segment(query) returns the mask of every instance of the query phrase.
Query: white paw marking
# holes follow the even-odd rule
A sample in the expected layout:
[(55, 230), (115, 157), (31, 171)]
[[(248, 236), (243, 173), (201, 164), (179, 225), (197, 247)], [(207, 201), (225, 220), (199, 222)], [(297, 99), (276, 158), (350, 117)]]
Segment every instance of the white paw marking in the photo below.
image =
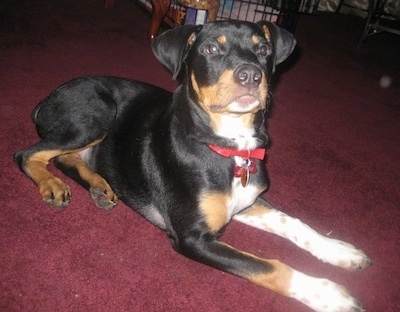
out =
[(327, 238), (322, 236), (312, 244), (309, 245), (312, 250), (308, 250), (319, 259), (325, 263), (329, 263), (333, 265), (338, 266), (351, 271), (364, 268), (370, 265), (371, 262), (367, 255), (362, 251), (356, 248), (352, 245), (348, 243), (339, 240)]
[(343, 287), (329, 280), (311, 277), (297, 271), (294, 271), (289, 292), (289, 296), (301, 302), (317, 312), (359, 312), (364, 311), (362, 307), (358, 301), (350, 295), (348, 291)]
[(276, 234), (291, 241), (299, 247), (306, 250), (319, 259), (324, 262), (350, 270), (362, 269), (366, 267), (371, 263), (369, 258), (360, 250), (349, 244), (338, 240), (325, 237), (319, 234), (307, 225), (303, 223), (298, 219), (293, 218), (277, 210), (273, 210), (257, 216), (242, 214), (235, 216), (235, 219), (241, 222), (260, 229), (266, 231)]

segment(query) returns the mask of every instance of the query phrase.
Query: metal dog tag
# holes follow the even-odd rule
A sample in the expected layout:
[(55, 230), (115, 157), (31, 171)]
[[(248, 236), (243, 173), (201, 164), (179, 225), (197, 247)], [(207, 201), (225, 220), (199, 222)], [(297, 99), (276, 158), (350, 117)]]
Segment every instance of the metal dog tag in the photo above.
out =
[(241, 171), (241, 183), (243, 187), (246, 187), (248, 185), (249, 179), (249, 168), (248, 163), (246, 163), (242, 166)]

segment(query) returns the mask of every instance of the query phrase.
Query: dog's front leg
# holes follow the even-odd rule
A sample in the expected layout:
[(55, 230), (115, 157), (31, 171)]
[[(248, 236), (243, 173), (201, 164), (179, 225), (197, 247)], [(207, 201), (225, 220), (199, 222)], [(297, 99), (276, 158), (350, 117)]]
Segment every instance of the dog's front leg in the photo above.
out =
[(177, 251), (190, 258), (218, 269), (246, 279), (253, 283), (299, 301), (316, 311), (325, 312), (352, 312), (363, 311), (361, 306), (356, 299), (351, 296), (345, 288), (329, 280), (308, 276), (300, 272), (277, 260), (263, 259), (242, 251), (237, 250), (230, 246), (217, 240), (212, 234), (203, 232), (198, 232), (199, 229), (194, 229), (186, 233), (183, 238), (174, 239), (174, 246)]
[(277, 210), (271, 206), (263, 199), (259, 198), (254, 205), (234, 217), (234, 219), (246, 224), (262, 230), (267, 231), (288, 239), (301, 248), (308, 251), (322, 261), (351, 271), (365, 268), (370, 265), (371, 261), (362, 251), (347, 243), (339, 240), (328, 238), (321, 235), (299, 220), (291, 217)]

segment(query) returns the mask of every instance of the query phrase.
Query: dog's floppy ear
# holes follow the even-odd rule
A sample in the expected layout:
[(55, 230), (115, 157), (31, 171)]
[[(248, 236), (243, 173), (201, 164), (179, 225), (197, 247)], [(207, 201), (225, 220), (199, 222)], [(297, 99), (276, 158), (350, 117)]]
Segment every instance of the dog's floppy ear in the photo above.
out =
[(181, 69), (182, 64), (189, 50), (196, 38), (197, 33), (201, 30), (202, 26), (196, 25), (187, 25), (183, 26), (177, 27), (167, 31), (154, 39), (152, 46), (153, 52), (157, 58), (172, 74), (175, 81)]
[(264, 32), (267, 40), (271, 42), (274, 48), (275, 65), (277, 65), (284, 61), (293, 51), (296, 45), (296, 41), (293, 35), (287, 31), (269, 22), (265, 21), (261, 21), (256, 24), (260, 25)]

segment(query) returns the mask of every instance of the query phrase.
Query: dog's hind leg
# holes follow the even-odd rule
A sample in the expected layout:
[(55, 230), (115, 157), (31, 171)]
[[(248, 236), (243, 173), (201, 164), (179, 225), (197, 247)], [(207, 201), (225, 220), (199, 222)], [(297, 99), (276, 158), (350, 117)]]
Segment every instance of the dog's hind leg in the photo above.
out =
[(37, 186), (44, 202), (55, 207), (64, 207), (69, 204), (71, 197), (70, 187), (64, 183), (61, 179), (53, 175), (47, 168), (47, 166), (52, 158), (62, 159), (64, 158), (69, 159), (78, 152), (101, 142), (103, 138), (101, 138), (83, 147), (69, 150), (56, 147), (60, 145), (45, 139), (42, 140), (30, 147), (17, 152), (14, 157), (14, 161), (18, 164), (20, 168)]
[(32, 117), (41, 140), (37, 143), (16, 153), (13, 159), (24, 173), (33, 180), (38, 187), (44, 202), (55, 207), (63, 207), (69, 204), (71, 196), (70, 188), (62, 181), (47, 170), (47, 166), (51, 159), (64, 155), (73, 154), (100, 143), (112, 127), (117, 114), (117, 104), (114, 100), (107, 78), (95, 77), (84, 77), (69, 82), (61, 86), (38, 104), (32, 113)]
[(55, 158), (55, 163), (58, 168), (78, 182), (90, 191), (90, 195), (98, 207), (106, 210), (110, 210), (117, 204), (118, 200), (117, 196), (111, 188), (106, 180), (98, 174), (92, 171), (81, 157), (79, 153), (71, 153), (62, 155)]
[(71, 193), (69, 186), (67, 185), (60, 179), (47, 170), (47, 165), (51, 159), (66, 152), (61, 150), (40, 150), (41, 145), (45, 145), (42, 141), (29, 148), (17, 152), (14, 157), (14, 161), (18, 164), (20, 168), (37, 186), (44, 202), (55, 207), (65, 207), (70, 203)]

